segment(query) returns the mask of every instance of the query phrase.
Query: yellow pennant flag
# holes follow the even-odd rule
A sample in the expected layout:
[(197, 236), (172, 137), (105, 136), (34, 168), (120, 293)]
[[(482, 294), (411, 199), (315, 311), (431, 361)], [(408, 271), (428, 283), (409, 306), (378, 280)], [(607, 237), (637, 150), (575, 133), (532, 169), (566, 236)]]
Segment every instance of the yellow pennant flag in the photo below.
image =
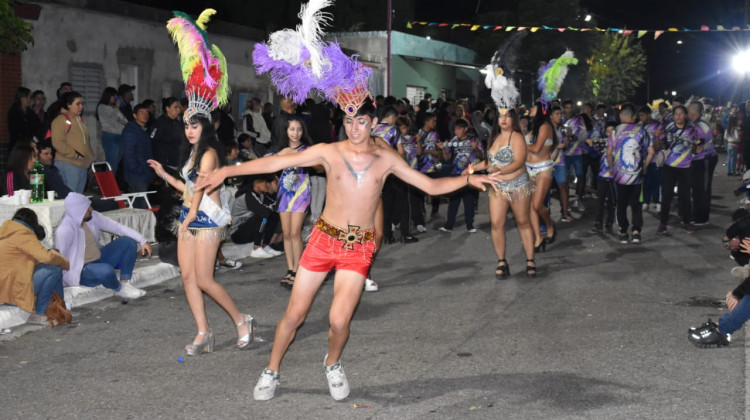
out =
[(479, 29), (480, 27), (480, 25), (474, 25), (471, 27), (471, 31), (475, 31)]
[(533, 33), (538, 31), (539, 29), (539, 27), (533, 27), (529, 30)]
[(646, 30), (639, 30), (637, 34), (637, 38), (640, 38), (644, 36), (647, 32)]
[(678, 29), (676, 28), (668, 28), (668, 31), (671, 32), (678, 32)]

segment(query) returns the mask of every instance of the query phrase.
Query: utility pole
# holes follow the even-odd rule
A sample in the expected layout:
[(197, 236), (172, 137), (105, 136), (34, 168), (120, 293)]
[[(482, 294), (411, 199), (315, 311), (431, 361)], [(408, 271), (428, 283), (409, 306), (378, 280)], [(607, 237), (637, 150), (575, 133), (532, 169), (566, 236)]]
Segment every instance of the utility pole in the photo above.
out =
[(393, 13), (392, 4), (392, 0), (388, 0), (387, 3), (387, 66), (386, 73), (387, 71), (386, 80), (386, 96), (391, 95), (391, 51), (392, 21)]

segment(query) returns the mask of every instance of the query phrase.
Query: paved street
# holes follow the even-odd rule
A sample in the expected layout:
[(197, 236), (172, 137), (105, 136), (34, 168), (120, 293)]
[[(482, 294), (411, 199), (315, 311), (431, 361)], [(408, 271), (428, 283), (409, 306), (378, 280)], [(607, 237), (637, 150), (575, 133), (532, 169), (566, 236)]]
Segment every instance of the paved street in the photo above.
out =
[(495, 255), (490, 242), (486, 197), (482, 195), (476, 234), (468, 234), (459, 226), (450, 235), (428, 230), (417, 244), (385, 246), (372, 271), (381, 291), (364, 294), (352, 324), (352, 335), (342, 359), (353, 391), (344, 402), (334, 402), (329, 395), (321, 364), (327, 348), (327, 312), (333, 289), (330, 281), (322, 288), (283, 365), (279, 396), (268, 402), (254, 402), (251, 390), (268, 359), (274, 327), (286, 306), (288, 292), (277, 284), (287, 267), (281, 258), (259, 262), (248, 259), (242, 270), (217, 275), (240, 307), (258, 319), (260, 341), (242, 353), (233, 346), (237, 335), (229, 318), (211, 301), (207, 308), (218, 343), (215, 353), (177, 361), (196, 332), (178, 279), (150, 288), (147, 297), (125, 304), (114, 298), (74, 310), (74, 325), (54, 329), (25, 327), (0, 340), (0, 390), (3, 418), (316, 418), (416, 418), (591, 419), (742, 418), (745, 414), (745, 334), (739, 331), (728, 349), (696, 350), (686, 339), (687, 328), (724, 313), (718, 302), (739, 282), (728, 274), (733, 265), (719, 239), (737, 203), (730, 191), (738, 179), (716, 176), (712, 224), (688, 235), (673, 225), (669, 236), (656, 236), (657, 219), (647, 213), (642, 245), (621, 245), (610, 236), (589, 233), (594, 201), (589, 201), (585, 219), (559, 225), (558, 241), (537, 257), (540, 274), (534, 280), (526, 279), (519, 237), (510, 220), (508, 239), (511, 280), (499, 281), (494, 278)]

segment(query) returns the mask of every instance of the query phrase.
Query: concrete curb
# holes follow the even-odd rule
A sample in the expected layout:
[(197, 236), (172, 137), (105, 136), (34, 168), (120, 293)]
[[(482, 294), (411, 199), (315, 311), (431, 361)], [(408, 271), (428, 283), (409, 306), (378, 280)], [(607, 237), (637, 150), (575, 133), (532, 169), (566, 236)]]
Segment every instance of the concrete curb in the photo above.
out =
[[(139, 267), (137, 262), (131, 281), (132, 286), (143, 288), (156, 285), (179, 276), (180, 272), (179, 267), (163, 262)], [(109, 298), (114, 296), (114, 292), (101, 286), (93, 288), (87, 287), (75, 286), (65, 288), (65, 300), (68, 305), (73, 308), (82, 306)], [(16, 327), (25, 323), (30, 314), (13, 305), (0, 305), (0, 329)], [(222, 247), (222, 251), (227, 258), (238, 260), (248, 257), (253, 248), (253, 244), (246, 244), (242, 245), (226, 243)]]

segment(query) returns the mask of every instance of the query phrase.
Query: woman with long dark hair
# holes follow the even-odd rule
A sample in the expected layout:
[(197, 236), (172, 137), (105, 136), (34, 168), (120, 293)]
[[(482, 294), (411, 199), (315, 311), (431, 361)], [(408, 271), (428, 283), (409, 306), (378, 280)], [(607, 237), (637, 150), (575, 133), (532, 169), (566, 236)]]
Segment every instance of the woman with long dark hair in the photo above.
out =
[(34, 135), (33, 116), (31, 113), (31, 91), (27, 88), (23, 87), (19, 87), (16, 91), (13, 102), (7, 113), (7, 121), (10, 141), (9, 146), (11, 150), (17, 140), (32, 140)]
[(9, 155), (8, 164), (8, 168), (4, 176), (0, 185), (0, 195), (14, 195), (15, 191), (23, 189), (31, 189), (29, 172), (33, 166), (37, 156), (35, 149), (31, 145), (18, 142)]
[(83, 97), (80, 93), (73, 91), (65, 94), (61, 97), (62, 108), (51, 124), (51, 135), (53, 147), (56, 151), (56, 165), (59, 170), (65, 184), (71, 190), (78, 193), (83, 193), (87, 179), (87, 171), (94, 159), (89, 132), (81, 116), (83, 108)]
[[(291, 289), (294, 281), (303, 249), (301, 233), (307, 209), (311, 202), (310, 177), (306, 168), (297, 167), (285, 169), (282, 173), (279, 182), (279, 188), (277, 201), (284, 239), (284, 249), (288, 267), (288, 271), (281, 281), (281, 285)], [(303, 120), (298, 115), (292, 115), (287, 118), (283, 137), (280, 142), (281, 151), (277, 154), (281, 156), (288, 154), (301, 152), (307, 149), (312, 143)]]
[[(541, 252), (546, 248), (546, 244), (555, 242), (556, 230), (545, 204), (547, 195), (552, 183), (554, 170), (553, 153), (556, 155), (559, 151), (555, 146), (558, 142), (556, 134), (549, 119), (542, 110), (542, 104), (538, 102), (531, 110), (531, 129), (526, 138), (527, 147), (526, 168), (535, 188), (531, 200), (531, 216), (530, 220), (534, 234), (534, 246), (535, 252)], [(546, 236), (542, 236), (541, 227), (542, 220), (546, 228)]]
[(101, 126), (102, 135), (101, 136), (106, 161), (110, 164), (112, 171), (116, 173), (123, 154), (122, 132), (128, 120), (119, 109), (123, 99), (117, 98), (117, 90), (112, 87), (106, 87), (103, 92), (99, 102), (98, 102), (95, 115)]
[(231, 219), (226, 194), (223, 187), (207, 191), (195, 189), (195, 184), (207, 174), (224, 165), (226, 160), (216, 136), (213, 123), (203, 113), (192, 116), (185, 124), (184, 132), (190, 145), (183, 150), (181, 175), (184, 182), (167, 173), (158, 161), (148, 160), (149, 164), (160, 178), (184, 194), (178, 233), (178, 260), (187, 299), (198, 329), (198, 334), (190, 345), (186, 346), (187, 355), (196, 355), (214, 350), (214, 336), (210, 329), (204, 304), (204, 292), (218, 303), (227, 313), (236, 325), (238, 337), (237, 347), (241, 349), (247, 348), (254, 338), (253, 326), (255, 322), (252, 316), (240, 313), (227, 291), (214, 279), (214, 266), (218, 250), (226, 232), (225, 227)]
[(495, 274), (498, 279), (507, 278), (510, 274), (509, 266), (505, 258), (506, 246), (505, 224), (508, 210), (512, 209), (515, 221), (521, 237), (526, 257), (526, 273), (528, 277), (535, 277), (536, 271), (534, 256), (534, 235), (530, 222), (531, 197), (534, 187), (526, 168), (527, 146), (521, 130), (516, 110), (501, 110), (494, 125), (486, 160), (474, 167), (475, 171), (485, 170), (500, 175), (502, 180), (496, 184), (497, 191), (490, 190), (489, 199), (492, 241), (498, 258)]

